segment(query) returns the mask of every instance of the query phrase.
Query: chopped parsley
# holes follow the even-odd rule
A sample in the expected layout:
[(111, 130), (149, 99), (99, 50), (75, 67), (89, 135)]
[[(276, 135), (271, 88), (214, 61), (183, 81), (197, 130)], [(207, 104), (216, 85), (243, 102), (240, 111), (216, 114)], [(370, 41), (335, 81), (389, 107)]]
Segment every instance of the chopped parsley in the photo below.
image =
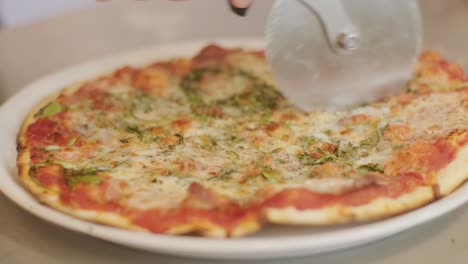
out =
[(76, 136), (71, 139), (70, 140), (67, 145), (69, 146), (69, 147), (74, 145), (76, 142), (78, 138), (78, 136)]
[(350, 142), (346, 143), (348, 144), (342, 144), (338, 143), (337, 145), (336, 154), (337, 157), (342, 159), (349, 160), (355, 157), (358, 147), (352, 146), (354, 145)]
[(198, 68), (193, 70), (182, 79), (180, 84), (181, 88), (185, 95), (187, 100), (192, 106), (196, 106), (203, 105), (204, 103), (201, 97), (198, 93), (200, 86), (199, 82), (201, 81), (204, 74), (209, 73), (218, 73), (220, 70), (212, 68)]
[(239, 154), (233, 151), (229, 150), (228, 149), (227, 153), (232, 160), (236, 160), (240, 159), (240, 158)]
[(216, 143), (212, 138), (206, 135), (200, 135), (199, 138), (201, 143), (200, 147), (206, 150), (212, 150)]
[(371, 149), (377, 146), (379, 143), (382, 137), (381, 134), (381, 129), (376, 129), (372, 135), (366, 139), (362, 140), (360, 143), (360, 147), (365, 147), (369, 149)]
[(69, 168), (65, 168), (64, 171), (64, 175), (66, 183), (71, 189), (75, 189), (77, 184), (81, 183), (94, 184), (98, 184), (101, 182), (101, 178), (96, 174), (102, 171), (102, 170), (94, 168), (73, 169)]
[[(223, 68), (199, 68), (194, 70), (183, 78), (181, 82), (181, 87), (187, 100), (192, 107), (196, 109), (198, 113), (213, 112), (216, 106), (230, 106), (239, 108), (245, 112), (250, 112), (267, 111), (273, 109), (277, 106), (279, 99), (283, 98), (281, 94), (275, 89), (275, 87), (265, 82), (251, 73), (239, 69)], [(245, 89), (241, 92), (233, 95), (228, 98), (209, 103), (205, 103), (199, 92), (202, 79), (205, 74), (226, 74), (233, 77), (240, 78), (245, 81)]]
[(179, 140), (178, 144), (184, 145), (185, 144), (184, 137), (182, 134), (176, 133), (177, 134), (173, 134), (180, 139)]
[(323, 164), (330, 161), (334, 161), (337, 160), (337, 156), (333, 153), (326, 152), (319, 148), (315, 149), (324, 156), (320, 157), (321, 158), (314, 158), (311, 156), (306, 152), (303, 153), (298, 156), (299, 159), (305, 162), (306, 162), (307, 165), (313, 166)]
[(280, 175), (275, 171), (269, 168), (263, 170), (261, 174), (262, 177), (269, 181), (278, 181), (280, 179)]
[(136, 126), (132, 125), (128, 125), (130, 126), (127, 126), (127, 132), (135, 134), (139, 139), (143, 139), (143, 131)]
[(357, 171), (360, 173), (377, 172), (384, 173), (384, 170), (383, 166), (377, 163), (370, 163), (368, 164), (362, 165), (357, 168)]
[(230, 178), (232, 174), (236, 172), (237, 171), (231, 168), (226, 168), (219, 171), (214, 177), (207, 179), (210, 180), (225, 180)]

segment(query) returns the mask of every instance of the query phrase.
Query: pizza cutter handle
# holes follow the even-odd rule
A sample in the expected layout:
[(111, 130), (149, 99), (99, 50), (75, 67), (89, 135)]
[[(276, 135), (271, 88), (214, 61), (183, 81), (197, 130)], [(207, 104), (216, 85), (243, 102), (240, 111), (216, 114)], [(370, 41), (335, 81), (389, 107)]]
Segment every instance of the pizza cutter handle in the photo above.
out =
[(358, 30), (351, 20), (343, 5), (340, 0), (299, 0), (317, 16), (320, 20), (329, 45), (332, 50), (339, 54), (345, 54), (350, 53), (359, 48), (360, 40), (360, 36)]

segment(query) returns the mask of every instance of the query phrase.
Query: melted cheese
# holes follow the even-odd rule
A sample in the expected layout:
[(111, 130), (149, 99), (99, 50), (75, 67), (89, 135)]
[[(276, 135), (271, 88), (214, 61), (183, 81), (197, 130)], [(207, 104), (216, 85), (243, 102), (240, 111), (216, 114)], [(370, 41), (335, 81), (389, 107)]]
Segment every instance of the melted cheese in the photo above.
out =
[(309, 179), (304, 182), (304, 186), (308, 189), (314, 192), (320, 193), (331, 194), (339, 194), (344, 192), (350, 190), (364, 186), (370, 183), (370, 181), (364, 178), (355, 179), (349, 178), (328, 178), (326, 179)]

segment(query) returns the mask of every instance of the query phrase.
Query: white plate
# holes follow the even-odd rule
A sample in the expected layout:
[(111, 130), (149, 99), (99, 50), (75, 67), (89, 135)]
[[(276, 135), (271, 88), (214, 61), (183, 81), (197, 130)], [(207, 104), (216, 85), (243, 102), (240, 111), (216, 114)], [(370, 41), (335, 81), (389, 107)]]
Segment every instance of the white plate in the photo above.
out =
[[(160, 59), (182, 56), (191, 56), (209, 42), (203, 41), (173, 45), (159, 46), (107, 58), (61, 71), (33, 83), (6, 102), (0, 109), (0, 151), (1, 155), (0, 174), (0, 188), (6, 196), (29, 212), (45, 220), (60, 226), (95, 237), (116, 243), (140, 249), (183, 256), (225, 259), (249, 259), (272, 258), (307, 255), (337, 250), (366, 243), (392, 235), (440, 216), (464, 204), (468, 199), (468, 185), (466, 184), (449, 196), (415, 211), (382, 221), (359, 225), (352, 225), (328, 228), (287, 227), (271, 226), (257, 234), (243, 238), (222, 240), (218, 239), (180, 236), (173, 236), (150, 234), (123, 230), (83, 221), (66, 215), (37, 202), (17, 181), (16, 156), (16, 136), (23, 119), (34, 105), (50, 93), (75, 82), (108, 72), (123, 65), (140, 65)], [(225, 46), (253, 48), (263, 48), (263, 41), (250, 39), (215, 41)]]

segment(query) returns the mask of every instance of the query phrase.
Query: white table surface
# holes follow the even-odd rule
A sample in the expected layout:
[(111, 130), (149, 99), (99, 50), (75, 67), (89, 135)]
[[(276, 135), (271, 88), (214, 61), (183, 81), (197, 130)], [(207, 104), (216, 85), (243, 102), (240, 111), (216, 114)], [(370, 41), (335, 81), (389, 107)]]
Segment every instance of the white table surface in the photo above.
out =
[[(146, 46), (180, 40), (244, 36), (261, 36), (265, 17), (271, 2), (267, 0), (257, 0), (246, 18), (239, 18), (231, 14), (223, 1), (215, 0), (205, 0), (180, 3), (161, 1), (124, 2), (100, 4), (92, 8), (45, 20), (31, 25), (0, 31), (0, 101), (4, 100), (29, 82), (51, 72), (67, 66), (102, 56)], [(43, 221), (24, 211), (0, 194), (0, 263), (12, 264), (21, 263), (49, 264), (70, 263), (216, 263), (221, 261), (197, 260), (149, 253), (119, 246), (60, 228)], [(293, 264), (320, 263), (405, 263), (446, 264), (468, 263), (468, 205), (454, 212), (405, 232), (371, 244), (338, 252), (299, 258), (250, 262), (246, 261), (228, 261), (224, 263), (288, 263)], [(425, 29), (424, 47), (440, 51), (447, 57), (468, 69), (468, 0), (421, 0)]]

